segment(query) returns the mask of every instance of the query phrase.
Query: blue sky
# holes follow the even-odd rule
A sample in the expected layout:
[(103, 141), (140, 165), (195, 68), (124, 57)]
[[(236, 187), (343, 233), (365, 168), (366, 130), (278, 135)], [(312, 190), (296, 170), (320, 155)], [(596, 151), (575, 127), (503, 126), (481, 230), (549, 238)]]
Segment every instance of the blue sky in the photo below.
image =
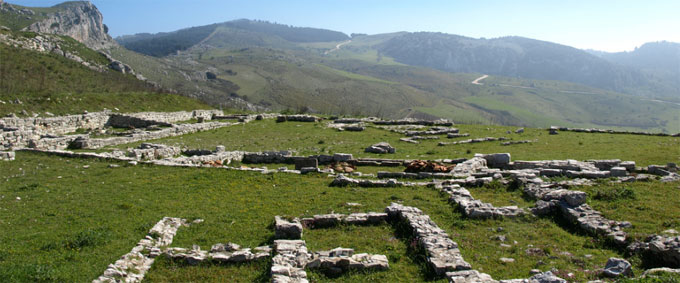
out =
[[(489, 38), (514, 35), (555, 42), (579, 48), (612, 51), (631, 50), (646, 42), (666, 40), (680, 43), (680, 0), (560, 0), (518, 0), (514, 1), (486, 0), (469, 1), (449, 0), (426, 1), (386, 0), (240, 0), (92, 0), (104, 15), (104, 20), (113, 36), (146, 32), (168, 31), (243, 18), (264, 20), (297, 26), (319, 27), (350, 33), (366, 33), (371, 34), (401, 31), (430, 31)], [(6, 2), (28, 6), (49, 6), (62, 2), (58, 0), (7, 0)]]

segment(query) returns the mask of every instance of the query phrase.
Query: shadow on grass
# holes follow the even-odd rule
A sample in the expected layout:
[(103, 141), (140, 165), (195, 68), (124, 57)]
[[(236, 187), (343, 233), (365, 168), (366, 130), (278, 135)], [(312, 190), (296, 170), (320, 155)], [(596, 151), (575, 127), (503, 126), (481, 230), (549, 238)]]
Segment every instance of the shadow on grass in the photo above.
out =
[(392, 220), (391, 222), (396, 238), (402, 241), (407, 247), (407, 255), (412, 261), (418, 265), (425, 281), (434, 281), (440, 279), (436, 274), (431, 266), (427, 262), (427, 257), (426, 250), (422, 248), (417, 239), (413, 234), (411, 226), (404, 220)]

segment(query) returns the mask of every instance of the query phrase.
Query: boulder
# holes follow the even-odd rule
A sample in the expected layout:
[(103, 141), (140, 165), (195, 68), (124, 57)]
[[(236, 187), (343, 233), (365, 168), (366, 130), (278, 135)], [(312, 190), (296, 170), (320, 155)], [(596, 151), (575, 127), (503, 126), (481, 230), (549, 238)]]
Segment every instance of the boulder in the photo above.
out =
[(382, 142), (372, 145), (365, 149), (365, 152), (372, 153), (382, 154), (389, 153), (395, 153), (396, 149), (386, 142)]
[(609, 277), (630, 276), (632, 275), (632, 266), (629, 262), (624, 259), (618, 258), (609, 258), (603, 271), (604, 275)]
[(529, 278), (529, 282), (552, 283), (567, 283), (568, 281), (554, 275), (551, 271), (547, 271), (547, 272), (537, 274)]
[(497, 153), (493, 154), (489, 154), (483, 155), (483, 158), (486, 159), (488, 168), (489, 167), (496, 168), (502, 168), (506, 166), (510, 163), (511, 157), (510, 153)]

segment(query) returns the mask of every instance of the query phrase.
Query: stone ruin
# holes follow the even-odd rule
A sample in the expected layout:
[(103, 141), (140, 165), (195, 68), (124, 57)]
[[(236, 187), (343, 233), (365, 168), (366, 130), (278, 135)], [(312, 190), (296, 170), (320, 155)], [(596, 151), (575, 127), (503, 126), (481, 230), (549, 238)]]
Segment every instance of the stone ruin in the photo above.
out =
[(276, 117), (276, 122), (284, 122), (288, 121), (295, 122), (317, 122), (323, 120), (319, 117), (310, 115), (280, 115)]
[[(552, 214), (563, 218), (585, 232), (607, 238), (613, 243), (634, 252), (652, 256), (671, 266), (680, 266), (680, 237), (651, 236), (646, 241), (631, 243), (624, 230), (631, 223), (606, 219), (598, 212), (585, 203), (585, 192), (570, 190), (571, 186), (592, 185), (592, 179), (610, 178), (609, 182), (623, 182), (644, 181), (660, 177), (663, 182), (680, 180), (676, 164), (636, 167), (635, 162), (616, 160), (585, 160), (511, 161), (509, 153), (475, 155), (472, 159), (440, 160), (447, 169), (440, 172), (377, 172), (378, 180), (363, 178), (354, 179), (328, 169), (320, 170), (318, 165), (333, 165), (362, 166), (404, 166), (414, 161), (376, 158), (355, 158), (350, 154), (295, 156), (293, 152), (254, 152), (226, 151), (222, 145), (213, 150), (190, 150), (158, 144), (144, 143), (139, 147), (121, 151), (98, 153), (57, 150), (78, 144), (83, 148), (96, 148), (108, 145), (181, 134), (204, 129), (233, 125), (233, 123), (207, 122), (192, 124), (172, 124), (187, 119), (210, 120), (237, 120), (242, 122), (278, 117), (274, 115), (255, 115), (225, 116), (211, 111), (195, 112), (117, 114), (97, 113), (50, 118), (0, 118), (2, 146), (13, 149), (27, 147), (44, 148), (46, 152), (63, 156), (103, 158), (168, 166), (217, 167), (238, 170), (251, 170), (265, 173), (280, 172), (289, 173), (324, 172), (333, 177), (332, 186), (364, 186), (368, 187), (427, 186), (439, 189), (467, 218), (502, 218), (531, 213), (539, 216)], [(394, 219), (389, 212), (342, 215), (316, 215), (311, 218), (289, 220), (276, 216), (276, 240), (273, 248), (242, 249), (235, 244), (216, 244), (208, 251), (201, 251), (200, 247), (184, 248), (164, 248), (175, 233), (177, 227), (188, 224), (184, 220), (164, 219), (131, 252), (109, 267), (99, 280), (106, 281), (112, 278), (128, 278), (132, 282), (140, 280), (157, 255), (163, 254), (173, 259), (196, 263), (203, 261), (241, 262), (269, 257), (274, 250), (272, 274), (276, 280), (306, 279), (305, 268), (320, 268), (335, 274), (346, 271), (347, 266), (379, 270), (388, 264), (377, 255), (355, 254), (353, 250), (341, 248), (313, 253), (307, 252), (302, 236), (302, 228), (327, 227), (342, 223), (356, 225), (373, 225)], [(455, 242), (427, 234), (418, 234), (418, 231), (438, 231), (429, 218), (412, 211), (400, 217), (416, 224), (411, 225), (417, 238), (431, 239), (420, 243), (429, 254), (428, 261), (438, 273), (453, 282), (495, 281), (488, 275), (469, 268), (452, 268), (448, 266), (464, 266), (464, 261), (453, 252)], [(467, 188), (484, 185), (496, 180), (506, 185), (513, 181), (522, 184), (524, 194), (536, 200), (535, 207), (523, 208), (514, 206), (498, 207), (475, 199)], [(99, 129), (103, 125), (147, 128), (127, 136), (99, 139), (81, 135), (58, 136), (79, 129)], [(401, 130), (410, 140), (429, 139), (432, 135), (445, 134), (451, 137), (460, 137), (457, 129), (438, 126), (428, 130)], [(233, 168), (228, 166), (233, 161), (254, 164), (278, 163), (295, 164), (296, 169)], [(530, 279), (505, 280), (499, 282), (531, 282), (554, 276), (548, 272), (536, 275)], [(412, 125), (405, 122), (386, 123), (361, 119), (360, 123), (372, 123), (381, 127)], [(610, 272), (626, 272), (625, 264), (619, 261), (612, 261)], [(545, 181), (539, 177), (560, 177), (572, 178), (556, 182)], [(400, 178), (433, 179), (425, 182), (400, 182)], [(14, 152), (0, 152), (0, 159), (10, 160), (14, 158)], [(312, 121), (295, 115), (286, 117), (285, 121)], [(288, 225), (289, 234), (279, 234), (279, 228)], [(352, 171), (353, 176), (372, 177)], [(482, 138), (462, 142), (481, 142)], [(416, 122), (414, 127), (429, 124)], [(444, 255), (443, 260), (435, 255)]]
[(379, 142), (381, 143), (377, 143), (370, 146), (365, 149), (365, 152), (370, 153), (384, 154), (389, 153), (394, 153), (396, 152), (396, 148), (392, 147), (389, 143), (385, 142)]
[(190, 225), (185, 219), (165, 217), (152, 227), (146, 237), (138, 242), (138, 244), (128, 253), (124, 255), (114, 263), (109, 265), (102, 275), (92, 282), (141, 282), (157, 256), (161, 255), (161, 249), (171, 244), (175, 235), (180, 227)]
[(499, 141), (503, 141), (508, 139), (504, 137), (494, 138), (496, 137), (486, 137), (484, 138), (469, 139), (465, 140), (452, 142), (442, 142), (438, 143), (439, 146), (452, 145), (461, 144), (478, 143), (482, 142)]
[(525, 213), (525, 210), (515, 206), (495, 207), (489, 203), (485, 203), (479, 200), (474, 199), (468, 190), (457, 185), (451, 186), (442, 186), (441, 191), (444, 193), (449, 195), (449, 201), (457, 205), (465, 216), (472, 219), (481, 218), (492, 218), (515, 217)]
[(15, 152), (11, 151), (0, 151), (0, 160), (11, 161), (15, 159)]
[[(270, 274), (273, 282), (308, 282), (305, 269), (318, 269), (332, 276), (338, 275), (351, 270), (362, 270), (377, 271), (389, 269), (387, 256), (362, 253), (356, 254), (353, 249), (340, 247), (327, 251), (309, 252), (303, 238), (303, 228), (312, 229), (333, 227), (339, 225), (379, 225), (386, 223), (394, 225), (403, 223), (407, 225), (415, 242), (421, 247), (428, 265), (437, 277), (445, 277), (450, 282), (503, 282), (508, 283), (541, 282), (568, 282), (548, 271), (544, 272), (537, 271), (532, 277), (524, 279), (496, 280), (489, 275), (474, 269), (462, 256), (459, 245), (442, 229), (418, 208), (393, 203), (382, 212), (376, 212), (344, 214), (324, 214), (306, 218), (289, 220), (275, 215), (275, 239), (272, 246), (263, 246), (252, 249), (242, 248), (235, 243), (214, 244), (209, 251), (202, 251), (198, 245), (190, 249), (170, 247), (174, 236), (180, 227), (203, 222), (199, 219), (189, 222), (185, 219), (166, 217), (151, 228), (148, 235), (135, 246), (130, 253), (124, 255), (105, 270), (104, 274), (92, 282), (141, 282), (156, 258), (161, 255), (192, 265), (207, 261), (227, 263), (238, 263), (271, 258)], [(649, 252), (667, 262), (680, 265), (679, 237), (671, 238), (653, 236), (644, 243), (638, 243), (637, 249)], [(602, 270), (602, 275), (615, 278), (632, 275), (630, 263), (624, 259), (610, 258)], [(459, 187), (441, 188), (450, 194), (452, 199), (459, 202), (461, 197), (470, 200), (469, 194), (465, 194)], [(670, 268), (654, 268), (646, 271), (641, 277), (645, 278), (655, 272), (680, 272)], [(569, 204), (567, 194), (558, 200), (571, 206), (579, 204), (580, 197), (574, 197)]]
[[(194, 110), (196, 111), (164, 112), (147, 112), (126, 114), (114, 113), (109, 111), (54, 117), (42, 117), (22, 118), (10, 117), (0, 118), (0, 149), (13, 150), (26, 148), (43, 149), (65, 149), (78, 139), (75, 148), (100, 148), (105, 146), (179, 135), (231, 125), (231, 123), (179, 124), (173, 123), (199, 118), (209, 120), (214, 115), (222, 115), (222, 111), (214, 110)], [(148, 128), (154, 126), (155, 130), (137, 131), (122, 137), (91, 139), (87, 134), (67, 134), (82, 130), (94, 131), (109, 127), (136, 128), (134, 129)], [(169, 128), (158, 128), (161, 126)]]
[(557, 134), (558, 131), (566, 131), (584, 133), (595, 133), (618, 134), (628, 134), (635, 135), (658, 136), (665, 136), (680, 137), (680, 133), (675, 134), (659, 133), (653, 133), (638, 131), (623, 131), (602, 129), (590, 128), (572, 128), (564, 127), (552, 126), (547, 129), (552, 134)]

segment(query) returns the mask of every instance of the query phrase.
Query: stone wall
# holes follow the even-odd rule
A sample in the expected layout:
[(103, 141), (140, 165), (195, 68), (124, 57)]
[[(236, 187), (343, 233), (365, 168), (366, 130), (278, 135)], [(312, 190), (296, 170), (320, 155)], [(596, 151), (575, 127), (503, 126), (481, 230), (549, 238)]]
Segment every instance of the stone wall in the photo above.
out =
[(224, 115), (223, 111), (219, 110), (195, 110), (193, 111), (163, 112), (144, 112), (128, 114), (124, 114), (127, 116), (141, 119), (145, 120), (149, 120), (158, 122), (173, 123), (184, 121), (196, 118), (202, 118), (205, 120), (211, 120), (213, 116), (220, 116)]
[[(77, 135), (57, 137), (65, 134), (75, 132), (80, 129), (88, 130), (99, 129), (109, 126), (124, 128), (132, 127), (139, 128), (147, 127), (152, 125), (169, 126), (173, 123), (198, 118), (205, 120), (211, 120), (214, 115), (223, 115), (222, 110), (197, 110), (193, 111), (163, 112), (146, 112), (126, 114), (114, 113), (108, 111), (53, 117), (32, 117), (28, 118), (8, 117), (0, 118), (0, 148), (5, 150), (26, 148), (27, 147), (43, 149), (65, 149), (74, 140), (81, 136)], [(194, 132), (200, 130), (212, 129), (230, 124), (221, 123), (219, 124), (208, 123), (204, 124), (196, 124), (178, 125), (172, 128), (159, 131), (136, 134), (130, 137), (123, 137), (107, 139), (92, 139), (93, 148), (99, 148), (104, 146), (170, 136)]]
[(118, 128), (128, 128), (132, 127), (137, 128), (145, 128), (153, 125), (166, 126), (171, 126), (171, 124), (166, 122), (161, 122), (154, 120), (150, 120), (118, 114), (112, 114), (109, 118), (106, 124), (108, 126)]
[(202, 131), (220, 128), (223, 127), (233, 125), (232, 123), (210, 122), (211, 123), (183, 124), (175, 125), (171, 128), (168, 128), (156, 131), (149, 131), (133, 134), (131, 136), (96, 139), (88, 139), (84, 148), (96, 149), (116, 145), (149, 140), (162, 138), (182, 135)]
[(3, 131), (12, 130), (23, 132), (31, 131), (38, 134), (45, 134), (60, 135), (71, 132), (74, 132), (78, 129), (91, 129), (102, 128), (107, 122), (111, 113), (109, 112), (96, 112), (83, 114), (52, 117), (19, 118), (15, 117), (6, 117), (0, 119), (0, 127)]

